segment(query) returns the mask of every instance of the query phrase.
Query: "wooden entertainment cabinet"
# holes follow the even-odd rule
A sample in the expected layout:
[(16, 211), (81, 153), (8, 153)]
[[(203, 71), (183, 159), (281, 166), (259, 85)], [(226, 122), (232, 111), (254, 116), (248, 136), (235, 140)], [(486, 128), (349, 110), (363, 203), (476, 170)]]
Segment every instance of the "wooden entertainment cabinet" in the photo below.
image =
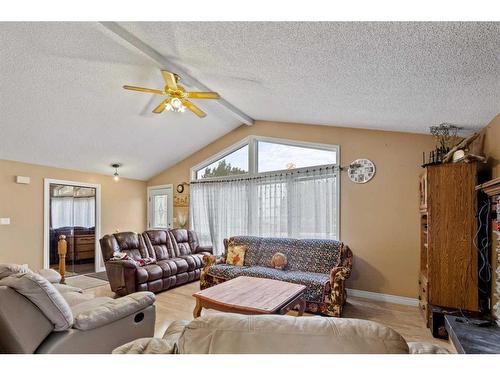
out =
[(479, 311), (478, 276), (478, 253), (473, 241), (477, 228), (477, 196), (475, 190), (478, 180), (478, 163), (450, 163), (426, 166), (420, 180), (420, 232), (421, 244), (420, 251), (419, 302), (420, 309), (429, 327), (431, 316), (431, 308), (440, 307), (451, 310), (475, 312)]

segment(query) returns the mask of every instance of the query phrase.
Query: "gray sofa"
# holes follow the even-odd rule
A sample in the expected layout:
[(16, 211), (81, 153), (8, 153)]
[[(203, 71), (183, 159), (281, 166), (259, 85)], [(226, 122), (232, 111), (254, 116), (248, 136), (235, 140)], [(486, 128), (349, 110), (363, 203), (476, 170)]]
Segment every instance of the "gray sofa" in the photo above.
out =
[(45, 270), (44, 277), (18, 265), (0, 265), (0, 353), (23, 354), (35, 353), (86, 354), (109, 353), (118, 346), (140, 337), (152, 337), (154, 333), (155, 317), (154, 294), (149, 292), (141, 292), (117, 299), (106, 297), (95, 297), (91, 294), (84, 294), (80, 289), (58, 283), (58, 273)]
[(139, 339), (115, 349), (112, 354), (409, 354), (419, 354), (448, 353), (446, 349), (431, 343), (419, 342), (409, 343), (396, 331), (379, 323), (366, 320), (325, 317), (298, 317), (274, 315), (243, 315), (217, 312), (208, 314), (191, 321), (174, 321), (168, 328), (162, 338)]

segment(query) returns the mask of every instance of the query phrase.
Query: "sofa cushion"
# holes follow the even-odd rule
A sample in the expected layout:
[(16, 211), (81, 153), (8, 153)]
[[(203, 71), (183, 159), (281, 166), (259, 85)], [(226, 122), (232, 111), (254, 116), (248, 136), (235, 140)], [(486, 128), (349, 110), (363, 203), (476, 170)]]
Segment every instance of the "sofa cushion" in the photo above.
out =
[(112, 354), (174, 354), (175, 346), (169, 341), (163, 339), (157, 338), (146, 337), (134, 340), (116, 348), (112, 352)]
[(174, 250), (175, 256), (179, 257), (183, 255), (188, 255), (192, 253), (191, 245), (189, 241), (189, 233), (186, 229), (176, 228), (178, 229), (173, 229), (169, 231), (169, 232), (172, 237), (172, 242)]
[(220, 278), (227, 280), (240, 276), (242, 276), (242, 271), (248, 267), (243, 267), (224, 264), (218, 264), (211, 266), (208, 270), (208, 275), (215, 277)]
[(50, 269), (43, 269), (36, 272), (53, 284), (57, 284), (61, 282), (62, 278), (62, 276), (56, 270), (52, 269), (48, 268)]
[(292, 252), (292, 256), (288, 258), (288, 269), (293, 270), (308, 271), (329, 274), (331, 269), (339, 265), (340, 264), (342, 243), (335, 240), (313, 239), (301, 239), (296, 241)]
[(167, 278), (171, 276), (175, 276), (178, 272), (178, 270), (177, 263), (172, 259), (164, 259), (166, 260), (157, 261), (157, 265), (162, 268), (163, 272), (163, 274), (162, 278)]
[(83, 293), (83, 289), (65, 284), (52, 283), (55, 288), (64, 296), (64, 294), (69, 293), (75, 292), (80, 294)]
[(23, 295), (39, 308), (43, 313), (54, 325), (54, 331), (61, 331), (69, 329), (73, 324), (73, 315), (69, 305), (63, 297), (51, 283), (40, 275), (32, 272), (28, 272), (12, 275), (0, 280), (0, 285), (11, 287), (17, 292)]
[(450, 354), (450, 352), (445, 348), (435, 344), (427, 342), (408, 342), (409, 352), (411, 354)]
[(122, 232), (120, 233), (116, 233), (113, 235), (117, 242), (118, 243), (119, 251), (125, 253), (134, 260), (144, 259), (150, 255), (146, 251), (142, 236), (136, 233), (132, 232)]
[[(74, 306), (95, 298), (93, 294), (88, 294), (77, 292), (65, 292), (61, 294), (71, 308)], [(58, 284), (61, 285), (63, 284)]]
[(80, 301), (71, 305), (71, 309), (73, 314), (75, 317), (79, 314), (87, 311), (92, 310), (100, 306), (105, 304), (113, 299), (109, 297), (98, 297), (94, 298), (82, 299)]
[(11, 275), (19, 273), (26, 273), (30, 271), (30, 270), (27, 264), (23, 264), (23, 265), (9, 263), (7, 264), (0, 264), (0, 279), (2, 279)]
[(297, 258), (296, 252), (298, 254), (300, 250), (297, 247), (297, 240), (290, 238), (262, 238), (259, 249), (259, 255), (258, 260), (255, 265), (267, 267), (271, 267), (272, 257), (278, 252), (283, 253), (287, 258), (290, 263), (289, 269), (293, 269), (294, 258)]
[(178, 353), (183, 354), (290, 354), (295, 353), (322, 354), (407, 354), (409, 350), (407, 344), (401, 335), (392, 329), (376, 322), (356, 319), (342, 319), (327, 317), (298, 317), (274, 315), (243, 315), (227, 313), (214, 313), (205, 315), (190, 322), (185, 328), (177, 343)]
[(330, 290), (330, 283), (329, 276), (330, 275), (310, 272), (296, 271), (285, 271), (267, 267), (257, 266), (242, 269), (239, 275), (265, 278), (305, 285), (307, 288), (304, 293), (304, 298), (308, 301), (323, 302), (325, 293)]
[(85, 307), (87, 308), (82, 310), (78, 304), (73, 310), (79, 310), (78, 314), (75, 313), (75, 320), (74, 327), (81, 330), (89, 330), (103, 326), (119, 320), (124, 317), (130, 315), (146, 308), (154, 304), (155, 300), (155, 295), (150, 292), (138, 292), (116, 299), (110, 299), (104, 300), (105, 297), (101, 297), (103, 303), (98, 303), (92, 304), (90, 300)]
[(340, 254), (342, 243), (336, 240), (318, 239), (267, 238), (250, 236), (236, 236), (228, 239), (227, 244), (232, 242), (236, 245), (245, 245), (247, 248), (244, 265), (247, 266), (259, 266), (270, 267), (272, 258), (276, 252), (280, 252), (287, 256), (288, 263), (287, 269), (293, 271), (299, 271), (323, 273), (328, 274), (331, 269), (339, 265), (340, 261)]
[(226, 259), (226, 263), (232, 265), (239, 266), (243, 266), (244, 264), (245, 255), (246, 249), (246, 245), (236, 245), (233, 243), (229, 243), (227, 251)]
[(163, 275), (163, 271), (161, 267), (155, 264), (149, 264), (151, 265), (146, 265), (142, 267), (142, 268), (146, 270), (148, 274), (148, 280), (146, 281), (151, 281), (161, 279)]
[(188, 271), (189, 267), (189, 265), (187, 262), (187, 260), (179, 257), (178, 258), (174, 258), (172, 259), (175, 263), (177, 267), (177, 274), (183, 273)]
[(150, 248), (150, 252), (153, 251), (154, 255), (157, 261), (172, 258), (175, 256), (174, 250), (171, 237), (167, 231), (163, 230), (152, 230), (144, 232), (144, 235), (146, 242)]
[[(236, 236), (229, 239), (228, 243), (232, 243), (236, 246), (244, 245), (246, 248), (244, 266), (248, 266), (261, 265), (260, 260), (262, 256), (259, 250), (260, 245), (262, 238), (254, 236)], [(226, 256), (227, 254), (227, 248), (226, 250)]]
[(186, 255), (180, 256), (180, 258), (185, 260), (188, 264), (188, 271), (192, 271), (197, 269), (201, 269), (203, 266), (203, 255), (201, 254), (192, 254), (190, 255)]

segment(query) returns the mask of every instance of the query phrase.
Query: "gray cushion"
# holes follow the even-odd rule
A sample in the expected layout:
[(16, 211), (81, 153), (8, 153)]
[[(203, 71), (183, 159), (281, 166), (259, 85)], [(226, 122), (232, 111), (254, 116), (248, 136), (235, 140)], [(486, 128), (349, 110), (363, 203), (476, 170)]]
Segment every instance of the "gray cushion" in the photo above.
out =
[(60, 274), (56, 271), (52, 269), (43, 269), (36, 272), (45, 278), (50, 282), (54, 284), (56, 283), (60, 283), (62, 278)]
[(155, 295), (151, 292), (138, 292), (116, 299), (111, 299), (107, 300), (106, 297), (97, 298), (91, 301), (84, 303), (88, 309), (83, 309), (79, 304), (73, 307), (75, 314), (74, 328), (82, 330), (89, 330), (100, 327), (120, 319), (144, 309), (149, 306), (154, 304), (155, 300)]
[(409, 342), (408, 345), (410, 354), (449, 354), (448, 350), (438, 345), (426, 342)]
[(168, 341), (163, 339), (157, 338), (141, 338), (125, 344), (113, 350), (111, 354), (174, 354), (175, 347)]
[(83, 293), (83, 290), (80, 288), (64, 284), (53, 283), (53, 286), (62, 294), (71, 293), (69, 292)]
[(15, 264), (9, 263), (11, 264), (0, 264), (0, 279), (2, 279), (11, 275), (19, 273), (25, 273), (30, 271), (30, 270), (27, 264), (19, 265), (21, 264)]
[(22, 273), (9, 276), (0, 280), (0, 285), (4, 285), (13, 289), (27, 298), (41, 310), (44, 314), (54, 325), (54, 331), (61, 331), (69, 329), (73, 323), (73, 315), (67, 302), (52, 284), (40, 275), (32, 272)]

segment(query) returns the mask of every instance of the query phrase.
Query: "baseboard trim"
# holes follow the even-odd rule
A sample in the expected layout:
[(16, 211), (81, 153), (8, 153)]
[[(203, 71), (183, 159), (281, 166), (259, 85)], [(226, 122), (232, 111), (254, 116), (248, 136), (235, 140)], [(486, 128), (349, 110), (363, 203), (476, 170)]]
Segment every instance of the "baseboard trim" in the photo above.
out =
[(379, 301), (411, 306), (418, 306), (418, 299), (406, 297), (387, 294), (366, 291), (347, 288), (347, 294), (351, 296), (369, 299)]

